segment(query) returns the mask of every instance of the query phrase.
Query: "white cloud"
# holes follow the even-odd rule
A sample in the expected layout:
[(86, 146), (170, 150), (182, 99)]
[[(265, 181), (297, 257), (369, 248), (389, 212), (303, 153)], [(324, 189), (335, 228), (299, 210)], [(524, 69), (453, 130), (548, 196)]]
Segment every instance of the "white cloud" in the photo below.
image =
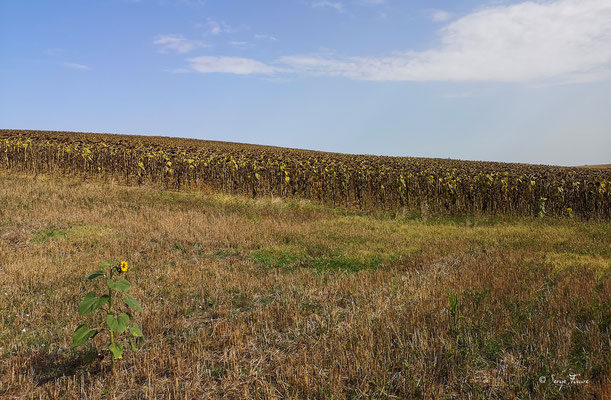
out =
[(223, 21), (217, 21), (208, 17), (204, 25), (200, 24), (196, 25), (201, 28), (202, 26), (207, 28), (208, 34), (215, 36), (226, 33), (234, 33), (245, 29), (249, 29), (248, 25), (235, 28)]
[(48, 56), (56, 56), (61, 54), (65, 51), (63, 49), (57, 48), (51, 48), (43, 50), (43, 53)]
[(231, 41), (230, 40), (229, 45), (237, 47), (243, 47), (249, 44), (245, 41)]
[(62, 65), (67, 68), (79, 70), (88, 70), (91, 68), (87, 66), (82, 64), (81, 64), (69, 62), (63, 62)]
[(168, 72), (176, 74), (183, 74), (193, 72), (188, 68), (166, 68), (165, 71)]
[(443, 10), (431, 10), (430, 17), (431, 15), (431, 20), (434, 22), (443, 22), (447, 21), (452, 18), (452, 14), (450, 12)]
[(352, 8), (355, 6), (382, 6), (388, 4), (387, 0), (356, 0), (342, 1), (320, 0), (308, 1), (309, 5), (314, 8), (328, 8), (344, 14), (348, 12), (348, 8)]
[(364, 5), (382, 5), (387, 3), (387, 1), (385, 0), (358, 0), (357, 2)]
[(278, 41), (278, 39), (276, 36), (267, 34), (255, 34), (254, 37), (258, 40), (263, 40)]
[(324, 0), (322, 1), (315, 1), (310, 3), (311, 6), (315, 8), (331, 8), (341, 13), (345, 13), (345, 7), (343, 3), (341, 2), (335, 2)]
[[(381, 81), (527, 82), (547, 84), (605, 80), (611, 77), (611, 0), (557, 0), (536, 2), (531, 1), (510, 5), (499, 5), (479, 10), (456, 20), (440, 29), (440, 47), (428, 50), (396, 52), (387, 57), (339, 57), (332, 54), (296, 55), (284, 56), (267, 65), (255, 60), (239, 59), (243, 63), (257, 68), (238, 69), (243, 73), (287, 73), (301, 75), (337, 76), (360, 80)], [(206, 72), (206, 68), (201, 68), (198, 72)]]
[(226, 73), (242, 75), (255, 74), (264, 74), (269, 75), (275, 73), (275, 68), (255, 60), (245, 58), (233, 57), (224, 57), (202, 56), (188, 59), (189, 67), (196, 72), (205, 73)]
[(187, 53), (196, 49), (204, 47), (208, 47), (208, 45), (200, 41), (197, 41), (185, 38), (184, 36), (175, 34), (169, 35), (159, 35), (153, 42), (154, 44), (159, 46), (159, 53), (165, 53), (170, 52)]
[(382, 81), (497, 81), (504, 82), (601, 80), (611, 77), (611, 1), (606, 0), (560, 0), (552, 2), (526, 2), (508, 6), (497, 6), (474, 12), (451, 23), (440, 31), (441, 47), (420, 52), (408, 51), (395, 56), (378, 58), (360, 57), (342, 58), (325, 56), (293, 56), (280, 58), (280, 62), (303, 74), (342, 76), (355, 79)]
[(213, 35), (218, 35), (223, 31), (220, 23), (209, 18), (207, 21), (207, 25), (209, 29), (209, 33)]

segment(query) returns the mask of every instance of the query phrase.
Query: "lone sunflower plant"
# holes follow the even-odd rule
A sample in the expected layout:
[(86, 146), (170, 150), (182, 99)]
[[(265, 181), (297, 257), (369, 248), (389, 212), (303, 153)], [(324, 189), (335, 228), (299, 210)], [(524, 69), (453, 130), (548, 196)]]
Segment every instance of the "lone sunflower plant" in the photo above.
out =
[[(94, 281), (100, 278), (105, 278), (107, 293), (99, 295), (94, 291), (87, 293), (79, 305), (79, 315), (83, 316), (98, 310), (106, 314), (105, 324), (98, 328), (91, 328), (86, 322), (77, 327), (73, 335), (73, 348), (86, 344), (91, 339), (104, 331), (108, 331), (108, 349), (111, 354), (111, 365), (114, 372), (115, 359), (121, 359), (126, 348), (125, 344), (127, 340), (132, 351), (137, 351), (136, 340), (143, 337), (141, 329), (134, 321), (133, 312), (141, 312), (142, 308), (140, 304), (135, 298), (127, 294), (132, 284), (120, 275), (128, 273), (129, 265), (125, 260), (115, 264), (105, 262), (100, 265), (99, 269), (87, 276), (87, 281)], [(121, 302), (116, 299), (122, 297)], [(114, 279), (117, 275), (122, 277)]]

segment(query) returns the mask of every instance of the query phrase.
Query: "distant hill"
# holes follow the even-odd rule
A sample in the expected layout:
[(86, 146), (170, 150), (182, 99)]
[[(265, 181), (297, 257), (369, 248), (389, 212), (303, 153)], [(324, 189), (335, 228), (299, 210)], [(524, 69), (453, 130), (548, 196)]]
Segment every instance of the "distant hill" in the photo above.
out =
[(599, 169), (609, 169), (611, 168), (611, 164), (600, 164), (598, 165), (589, 165), (577, 166), (574, 168), (582, 168)]

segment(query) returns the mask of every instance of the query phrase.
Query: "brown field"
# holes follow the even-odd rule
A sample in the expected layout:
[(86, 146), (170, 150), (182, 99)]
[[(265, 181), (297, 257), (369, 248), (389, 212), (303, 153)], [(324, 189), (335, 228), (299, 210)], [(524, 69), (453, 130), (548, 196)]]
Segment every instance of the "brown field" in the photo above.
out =
[[(216, 194), (204, 191), (166, 191), (147, 185), (132, 187), (44, 175), (0, 172), (0, 397), (64, 399), (209, 398), (327, 399), (404, 398), (553, 398), (611, 398), (611, 223), (562, 218), (523, 218), (500, 216), (422, 218), (408, 212), (364, 211), (294, 199), (287, 200)], [(100, 335), (94, 339), (100, 354), (88, 365), (83, 360), (84, 349), (71, 350), (72, 332), (86, 317), (77, 316), (78, 303), (89, 287), (83, 278), (105, 260), (113, 261), (128, 260), (134, 295), (145, 309), (137, 318), (146, 336), (139, 351), (118, 360), (116, 374), (110, 373), (109, 354)], [(449, 294), (458, 296), (457, 319), (454, 325), (449, 314)], [(554, 383), (553, 379), (569, 381), (572, 373), (588, 383)]]

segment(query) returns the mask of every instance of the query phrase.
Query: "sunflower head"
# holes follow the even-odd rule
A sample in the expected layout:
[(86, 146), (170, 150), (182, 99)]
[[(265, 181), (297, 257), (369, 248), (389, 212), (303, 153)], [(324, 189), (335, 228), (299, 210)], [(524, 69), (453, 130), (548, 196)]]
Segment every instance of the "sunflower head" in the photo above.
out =
[(122, 272), (126, 272), (128, 269), (128, 263), (125, 261), (121, 261), (119, 265), (119, 267)]

